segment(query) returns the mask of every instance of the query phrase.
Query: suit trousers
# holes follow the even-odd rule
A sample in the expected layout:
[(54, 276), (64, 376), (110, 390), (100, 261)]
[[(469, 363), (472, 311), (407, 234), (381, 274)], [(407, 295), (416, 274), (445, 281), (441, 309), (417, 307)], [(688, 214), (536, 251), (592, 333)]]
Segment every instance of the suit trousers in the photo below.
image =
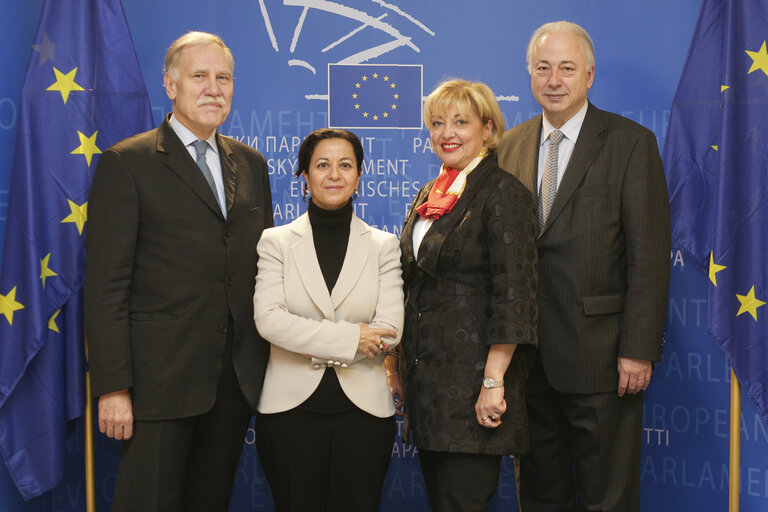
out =
[(378, 510), (384, 482), (390, 462), (395, 434), (395, 417), (378, 418), (357, 408), (344, 412), (324, 414), (303, 410), (299, 407), (285, 412), (272, 414), (258, 414), (256, 420), (256, 444), (263, 471), (271, 487), (276, 512), (374, 512)]
[(573, 394), (557, 392), (549, 383), (538, 355), (528, 380), (527, 397), (531, 442), (531, 452), (520, 457), (520, 495), (523, 512), (567, 512), (580, 511), (635, 512), (639, 511), (642, 427), (642, 393), (619, 397), (616, 391), (591, 394)]
[(214, 404), (210, 410), (200, 416), (158, 421), (134, 421), (134, 437), (124, 443), (112, 508), (112, 512), (227, 512), (234, 478), (250, 420), (251, 410), (240, 389), (232, 362), (231, 340), (228, 340)]
[(487, 512), (489, 501), (496, 492), (500, 471), (501, 455), (495, 455), (445, 452), (423, 450), (419, 450), (419, 455), (430, 503), (434, 512)]

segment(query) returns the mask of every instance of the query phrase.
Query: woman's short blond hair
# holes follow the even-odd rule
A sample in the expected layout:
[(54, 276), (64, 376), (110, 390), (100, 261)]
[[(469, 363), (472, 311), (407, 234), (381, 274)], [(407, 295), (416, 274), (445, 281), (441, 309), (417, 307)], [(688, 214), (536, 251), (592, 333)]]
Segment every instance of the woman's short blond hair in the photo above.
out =
[(424, 108), (424, 119), (427, 127), (429, 127), (431, 118), (434, 114), (443, 112), (452, 104), (458, 111), (464, 114), (473, 113), (477, 115), (484, 124), (492, 120), (492, 127), (490, 136), (486, 144), (489, 150), (495, 150), (505, 129), (505, 122), (494, 93), (486, 84), (479, 82), (473, 82), (461, 79), (451, 79), (442, 82), (426, 97)]

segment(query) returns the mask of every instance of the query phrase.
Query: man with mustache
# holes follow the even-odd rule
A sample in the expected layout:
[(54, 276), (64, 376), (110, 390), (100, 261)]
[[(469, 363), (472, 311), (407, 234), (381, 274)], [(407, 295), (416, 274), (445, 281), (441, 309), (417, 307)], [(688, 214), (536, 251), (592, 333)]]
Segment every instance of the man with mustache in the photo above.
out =
[(639, 510), (640, 459), (642, 424), (642, 392), (650, 383), (653, 360), (660, 362), (670, 270), (670, 227), (668, 194), (656, 139), (651, 131), (625, 118), (595, 108), (586, 97), (596, 74), (592, 41), (582, 26), (562, 21), (542, 25), (530, 39), (527, 55), (532, 91), (544, 113), (505, 132), (498, 149), (500, 166), (515, 175), (539, 198), (538, 274), (538, 353), (527, 383), (526, 402), (530, 421), (531, 452), (520, 458), (521, 509), (527, 512), (599, 510), (605, 512), (635, 512)]
[(90, 192), (85, 293), (85, 316), (93, 393), (98, 397), (99, 429), (109, 437), (124, 440), (112, 511), (226, 511), (251, 412), (256, 409), (268, 356), (268, 345), (258, 336), (253, 319), (253, 298), (257, 261), (256, 247), (262, 230), (273, 225), (270, 187), (265, 158), (254, 149), (216, 132), (230, 111), (233, 89), (233, 56), (219, 36), (191, 31), (174, 42), (166, 53), (164, 85), (174, 110), (158, 128), (119, 142), (101, 155)]

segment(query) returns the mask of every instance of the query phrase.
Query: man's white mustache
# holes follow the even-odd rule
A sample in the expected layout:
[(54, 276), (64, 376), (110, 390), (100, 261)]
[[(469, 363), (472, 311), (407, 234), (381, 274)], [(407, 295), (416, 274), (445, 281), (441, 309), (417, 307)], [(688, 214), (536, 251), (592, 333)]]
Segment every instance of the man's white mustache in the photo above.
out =
[(199, 106), (210, 103), (216, 103), (221, 106), (224, 107), (226, 103), (225, 99), (221, 96), (213, 97), (215, 96), (204, 96), (199, 98), (196, 105)]

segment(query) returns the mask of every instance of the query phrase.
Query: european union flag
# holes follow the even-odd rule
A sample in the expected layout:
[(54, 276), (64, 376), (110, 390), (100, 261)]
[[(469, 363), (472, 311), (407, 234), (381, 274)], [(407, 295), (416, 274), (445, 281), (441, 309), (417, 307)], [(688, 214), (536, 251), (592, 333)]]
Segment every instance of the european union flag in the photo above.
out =
[(670, 192), (673, 240), (689, 252), (709, 271), (708, 320), (710, 333), (726, 353), (743, 388), (755, 402), (764, 419), (768, 422), (768, 308), (764, 307), (768, 301), (768, 129), (768, 53), (765, 46), (768, 33), (768, 3), (761, 1), (733, 0), (705, 0), (672, 108), (664, 153), (664, 161)]
[(329, 117), (329, 126), (337, 128), (407, 128), (422, 129), (422, 65), (382, 65), (360, 64), (354, 65), (328, 64)]
[(24, 499), (30, 499), (54, 487), (62, 479), (65, 454), (66, 422), (82, 415), (84, 404), (84, 353), (81, 301), (84, 272), (88, 190), (100, 151), (121, 139), (152, 127), (152, 118), (148, 98), (120, 0), (47, 0), (44, 5), (22, 91), (11, 181), (0, 285), (0, 454)]

